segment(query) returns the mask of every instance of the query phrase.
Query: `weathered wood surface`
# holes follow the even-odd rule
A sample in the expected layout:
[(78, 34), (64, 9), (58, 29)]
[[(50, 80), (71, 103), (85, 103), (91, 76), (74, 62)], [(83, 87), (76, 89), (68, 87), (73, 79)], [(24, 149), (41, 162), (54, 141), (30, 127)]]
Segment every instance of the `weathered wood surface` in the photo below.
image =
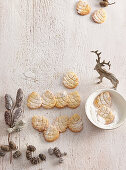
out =
[[(106, 8), (107, 16), (107, 21), (103, 24), (99, 25), (92, 22), (90, 16), (80, 16), (76, 14), (75, 7), (75, 0), (0, 0), (0, 144), (7, 143), (7, 139), (6, 126), (4, 122), (4, 97), (5, 93), (8, 93), (15, 97), (16, 91), (20, 86), (24, 91), (25, 95), (24, 110), (23, 118), (27, 123), (24, 129), (21, 133), (12, 135), (13, 140), (17, 143), (23, 154), (22, 157), (17, 160), (13, 160), (12, 164), (9, 163), (9, 155), (3, 158), (0, 158), (0, 170), (55, 170), (126, 170), (126, 123), (118, 129), (107, 131), (101, 130), (93, 126), (86, 117), (84, 107), (86, 99), (95, 89), (106, 87), (110, 87), (111, 83), (106, 80), (100, 85), (95, 85), (97, 74), (93, 69), (95, 65), (95, 56), (89, 51), (98, 49), (103, 52), (102, 57), (107, 60), (110, 60), (112, 65), (111, 71), (115, 74), (120, 81), (118, 88), (118, 90), (126, 99), (126, 13), (126, 1), (123, 0), (117, 1), (115, 5)], [(67, 90), (62, 84), (62, 77), (64, 72), (69, 70), (72, 70), (78, 74), (80, 82), (79, 86), (76, 88), (81, 95), (82, 101), (80, 107), (74, 110), (66, 108), (64, 109), (56, 109), (46, 110), (42, 108), (34, 111), (30, 110), (26, 107), (26, 100), (29, 93), (33, 91), (38, 91), (41, 95), (47, 88), (54, 92)], [(63, 134), (61, 134), (59, 139), (51, 144), (44, 141), (43, 136), (33, 129), (31, 125), (31, 117), (35, 114), (47, 116), (51, 122), (58, 115), (66, 114), (70, 115), (74, 113), (78, 113), (82, 115), (84, 124), (84, 129), (81, 133), (75, 134), (68, 130)], [(26, 143), (35, 145), (37, 148), (36, 154), (41, 151), (47, 154), (47, 161), (36, 166), (32, 166), (25, 158)], [(61, 150), (66, 151), (68, 154), (63, 165), (57, 165), (57, 160), (53, 157), (48, 156), (47, 149), (50, 147), (59, 146)], [(92, 12), (99, 8), (97, 0), (92, 1), (88, 0), (92, 7)]]

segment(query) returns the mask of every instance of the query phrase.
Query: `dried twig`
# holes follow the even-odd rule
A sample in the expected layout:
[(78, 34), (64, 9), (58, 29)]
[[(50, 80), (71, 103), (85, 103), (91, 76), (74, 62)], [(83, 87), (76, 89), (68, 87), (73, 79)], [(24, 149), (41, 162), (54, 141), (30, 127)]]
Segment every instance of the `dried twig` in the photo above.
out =
[[(24, 122), (22, 120), (18, 121), (18, 119), (21, 115), (22, 111), (21, 104), (22, 106), (23, 96), (23, 91), (20, 89), (18, 89), (16, 97), (16, 103), (14, 104), (13, 100), (9, 94), (6, 94), (5, 97), (5, 108), (8, 110), (6, 110), (4, 115), (5, 119), (5, 123), (9, 126), (8, 131), (9, 132), (8, 137), (8, 144), (10, 143), (10, 139), (11, 135), (12, 132), (16, 131), (16, 132), (21, 130), (24, 125)], [(12, 161), (12, 157), (13, 157), (12, 153), (12, 149), (10, 152), (10, 164)]]

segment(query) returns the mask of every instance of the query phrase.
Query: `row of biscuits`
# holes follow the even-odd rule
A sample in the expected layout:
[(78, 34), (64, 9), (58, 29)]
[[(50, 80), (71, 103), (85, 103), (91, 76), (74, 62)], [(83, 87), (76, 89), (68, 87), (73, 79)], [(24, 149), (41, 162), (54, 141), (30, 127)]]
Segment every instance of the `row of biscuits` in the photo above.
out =
[(68, 94), (65, 92), (61, 93), (57, 93), (55, 96), (52, 92), (49, 91), (45, 91), (41, 97), (37, 92), (32, 92), (28, 97), (27, 102), (27, 106), (31, 109), (36, 109), (42, 107), (48, 109), (55, 107), (60, 108), (66, 107), (66, 106), (71, 108), (75, 108), (79, 106), (80, 105), (80, 101), (81, 101), (79, 93), (76, 91), (72, 92)]
[(61, 133), (65, 132), (68, 127), (72, 132), (80, 132), (83, 128), (83, 123), (81, 117), (77, 114), (73, 114), (70, 118), (67, 116), (66, 115), (57, 117), (54, 121), (52, 125), (50, 125), (48, 119), (46, 117), (42, 116), (38, 116), (36, 115), (32, 117), (32, 124), (33, 128), (39, 131), (39, 132), (43, 132), (44, 139), (48, 142), (52, 142), (59, 138), (60, 133)]

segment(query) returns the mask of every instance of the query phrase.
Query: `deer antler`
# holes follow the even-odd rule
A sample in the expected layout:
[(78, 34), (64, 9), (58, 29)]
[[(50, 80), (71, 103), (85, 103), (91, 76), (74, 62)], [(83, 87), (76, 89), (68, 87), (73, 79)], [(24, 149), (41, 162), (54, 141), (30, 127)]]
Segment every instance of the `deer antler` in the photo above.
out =
[(101, 63), (102, 65), (103, 66), (108, 65), (109, 69), (110, 69), (111, 66), (110, 61), (106, 63), (105, 60)]
[(98, 53), (98, 50), (94, 51), (90, 51), (94, 53), (98, 56), (98, 60), (97, 58), (96, 61), (98, 63), (100, 63), (100, 59), (101, 57), (100, 56), (101, 52)]

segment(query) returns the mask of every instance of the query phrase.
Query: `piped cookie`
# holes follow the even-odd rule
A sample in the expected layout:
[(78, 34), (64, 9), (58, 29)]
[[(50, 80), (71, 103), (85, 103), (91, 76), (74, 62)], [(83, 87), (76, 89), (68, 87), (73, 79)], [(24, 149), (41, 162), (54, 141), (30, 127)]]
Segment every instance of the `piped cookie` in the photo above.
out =
[(76, 9), (78, 14), (81, 15), (86, 15), (90, 13), (91, 9), (91, 8), (88, 4), (87, 2), (80, 0), (77, 2)]
[(53, 123), (53, 125), (57, 128), (59, 132), (65, 132), (68, 126), (68, 120), (69, 120), (68, 116), (64, 115), (65, 116), (60, 116), (55, 119)]
[(46, 91), (42, 96), (42, 107), (48, 109), (53, 108), (55, 106), (56, 102), (55, 96), (54, 96), (52, 92), (48, 91)]
[(68, 107), (72, 108), (76, 108), (80, 105), (81, 99), (79, 93), (76, 91), (74, 92), (69, 93), (68, 98)]
[(81, 118), (78, 114), (74, 114), (74, 115), (70, 117), (68, 124), (68, 128), (73, 132), (80, 132), (83, 128), (83, 123)]
[(40, 95), (37, 93), (36, 92), (32, 92), (28, 97), (27, 102), (27, 106), (31, 109), (36, 109), (40, 107), (41, 107), (42, 103), (42, 99)]
[(66, 88), (72, 89), (78, 86), (79, 82), (77, 75), (73, 72), (67, 72), (64, 77), (63, 79), (63, 83)]
[(92, 18), (94, 22), (101, 24), (105, 22), (106, 18), (106, 14), (105, 10), (101, 8), (101, 9), (96, 10), (92, 15)]

